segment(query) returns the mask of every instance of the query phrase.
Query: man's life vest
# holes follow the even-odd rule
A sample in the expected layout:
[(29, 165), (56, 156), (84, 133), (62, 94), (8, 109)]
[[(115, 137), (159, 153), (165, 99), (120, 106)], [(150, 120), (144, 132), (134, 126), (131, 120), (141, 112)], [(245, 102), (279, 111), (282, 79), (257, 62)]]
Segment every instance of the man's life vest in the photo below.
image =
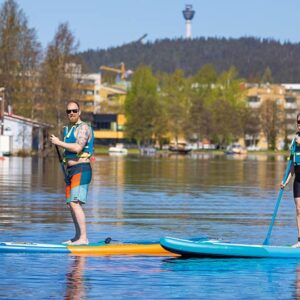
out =
[[(300, 165), (300, 145), (297, 144), (295, 140), (294, 138), (290, 147), (291, 153), (291, 159), (293, 160), (293, 164), (296, 165)], [(300, 132), (297, 132), (296, 135), (299, 136), (300, 136)]]
[[(83, 149), (81, 153), (78, 154), (67, 150), (66, 148), (64, 151), (64, 156), (65, 160), (72, 159), (83, 158), (87, 158), (91, 157), (94, 151), (94, 134), (93, 130), (91, 126), (89, 126), (90, 130), (90, 136), (88, 141), (86, 145)], [(76, 143), (76, 139), (75, 132), (78, 127), (86, 123), (82, 122), (74, 125), (69, 129), (68, 126), (65, 126), (63, 132), (64, 142), (69, 143)]]

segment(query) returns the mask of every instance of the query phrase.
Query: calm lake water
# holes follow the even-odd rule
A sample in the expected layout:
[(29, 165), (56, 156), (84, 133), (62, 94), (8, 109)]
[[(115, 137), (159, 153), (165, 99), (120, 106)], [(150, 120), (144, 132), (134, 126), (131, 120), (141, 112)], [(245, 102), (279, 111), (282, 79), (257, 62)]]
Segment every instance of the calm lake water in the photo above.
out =
[[(187, 156), (156, 156), (152, 157), (130, 156), (99, 156), (93, 166), (93, 182), (90, 189), (88, 202), (85, 207), (90, 241), (97, 242), (109, 236), (117, 240), (159, 240), (161, 236), (190, 237), (208, 236), (226, 241), (258, 244), (264, 241), (274, 208), (286, 164), (285, 156), (250, 155), (237, 157), (201, 153)], [(185, 260), (162, 257), (79, 257), (62, 254), (0, 254), (0, 299), (185, 299), (300, 299), (300, 260), (234, 259), (189, 259)], [(25, 241), (59, 243), (72, 237), (73, 229), (71, 218), (64, 202), (64, 186), (61, 171), (55, 157), (46, 159), (9, 157), (0, 162), (0, 225), (1, 241)], [(282, 245), (295, 243), (297, 236), (291, 184), (285, 191), (272, 235), (271, 244)]]

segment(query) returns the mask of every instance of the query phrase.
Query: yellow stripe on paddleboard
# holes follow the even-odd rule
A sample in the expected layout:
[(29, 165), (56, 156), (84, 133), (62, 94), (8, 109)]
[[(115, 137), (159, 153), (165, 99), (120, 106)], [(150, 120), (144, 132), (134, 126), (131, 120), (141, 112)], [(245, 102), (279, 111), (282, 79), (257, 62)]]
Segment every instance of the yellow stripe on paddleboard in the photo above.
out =
[(177, 255), (166, 250), (161, 247), (160, 244), (107, 244), (109, 245), (93, 246), (76, 246), (68, 245), (67, 247), (71, 252), (72, 254), (95, 255), (101, 256), (120, 255), (133, 255), (166, 256), (177, 256)]

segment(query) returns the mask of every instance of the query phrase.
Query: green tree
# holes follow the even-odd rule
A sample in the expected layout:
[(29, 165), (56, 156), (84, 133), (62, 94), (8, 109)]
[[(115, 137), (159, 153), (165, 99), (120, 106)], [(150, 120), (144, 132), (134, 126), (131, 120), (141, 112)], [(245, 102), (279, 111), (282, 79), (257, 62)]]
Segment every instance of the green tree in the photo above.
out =
[(20, 62), (21, 68), (19, 82), (19, 93), (15, 94), (15, 99), (18, 104), (18, 113), (25, 116), (34, 119), (39, 119), (38, 107), (37, 107), (40, 94), (39, 87), (39, 70), (41, 58), (41, 47), (39, 43), (36, 39), (36, 32), (32, 29), (27, 29), (24, 33), (24, 41), (21, 50), (24, 55), (21, 58)]
[(38, 72), (38, 67), (40, 60), (41, 48), (36, 38), (36, 33), (34, 29), (29, 28), (26, 16), (14, 0), (6, 0), (3, 4), (0, 10), (0, 85), (6, 88), (6, 93), (7, 105), (13, 106), (14, 112), (29, 117), (34, 117), (34, 107), (36, 96), (36, 76)]
[(151, 143), (152, 139), (157, 138), (161, 133), (161, 126), (164, 126), (160, 122), (162, 115), (161, 105), (158, 98), (157, 89), (158, 87), (157, 80), (154, 76), (150, 67), (146, 66), (140, 66), (135, 72), (132, 79), (132, 84), (125, 101), (126, 129), (128, 137), (136, 140), (139, 146)]
[(182, 70), (177, 70), (170, 75), (166, 74), (161, 82), (160, 89), (160, 95), (167, 118), (166, 127), (167, 132), (174, 138), (177, 144), (180, 137), (186, 138), (189, 131), (189, 122), (188, 122), (190, 115), (191, 97), (189, 81), (185, 78)]
[(259, 119), (260, 111), (258, 110), (260, 109), (247, 107), (244, 111), (243, 117), (244, 123), (244, 135), (248, 137), (248, 138), (251, 142), (251, 145), (255, 145), (255, 144), (258, 139), (261, 129), (261, 125)]
[(190, 79), (191, 93), (191, 98), (190, 119), (189, 119), (191, 134), (195, 134), (197, 137), (197, 139), (207, 138), (211, 138), (211, 128), (212, 116), (211, 111), (209, 108), (209, 104), (212, 100), (213, 90), (215, 87), (217, 79), (217, 73), (212, 65), (204, 65), (197, 73), (197, 74)]
[(276, 143), (277, 137), (281, 130), (284, 125), (284, 110), (278, 101), (268, 98), (262, 104), (260, 108), (260, 121), (262, 130), (266, 138), (267, 142), (268, 149), (276, 150)]
[(271, 71), (270, 67), (267, 67), (264, 72), (261, 80), (262, 83), (273, 83), (272, 71)]
[(211, 85), (216, 83), (218, 76), (217, 74), (214, 66), (210, 64), (205, 64), (193, 77), (193, 82), (198, 83), (200, 88), (211, 88)]
[(80, 71), (74, 62), (74, 54), (78, 46), (72, 33), (67, 23), (63, 23), (58, 26), (57, 31), (53, 40), (47, 48), (46, 56), (41, 69), (41, 85), (43, 93), (41, 98), (43, 102), (41, 114), (42, 114), (44, 120), (56, 125), (58, 130), (61, 128), (64, 115), (64, 105), (69, 101), (74, 99), (76, 92), (76, 77)]
[(212, 100), (209, 105), (212, 113), (212, 131), (217, 143), (223, 146), (231, 142), (241, 136), (244, 132), (244, 126), (243, 113), (246, 108), (246, 104), (244, 100), (244, 93), (241, 87), (241, 79), (238, 78), (235, 68), (231, 67), (229, 70), (219, 75), (216, 86), (212, 91)]

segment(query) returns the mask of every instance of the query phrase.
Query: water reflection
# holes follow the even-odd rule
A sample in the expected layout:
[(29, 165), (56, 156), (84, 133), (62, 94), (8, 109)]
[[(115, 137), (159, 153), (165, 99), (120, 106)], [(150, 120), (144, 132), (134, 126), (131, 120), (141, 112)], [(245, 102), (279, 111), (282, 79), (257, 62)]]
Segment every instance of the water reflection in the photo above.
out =
[(195, 299), (300, 299), (300, 264), (298, 260), (272, 259), (186, 259), (170, 258), (172, 259), (131, 257), (97, 258), (78, 256), (80, 257), (72, 257), (67, 275), (65, 299), (82, 299), (92, 297), (98, 297), (101, 293), (107, 299), (125, 298), (129, 295), (136, 295), (140, 299), (158, 298), (165, 299), (173, 298), (175, 293), (177, 298)]
[(216, 259), (183, 259), (174, 258), (170, 259), (165, 259), (162, 268), (165, 272), (171, 272), (173, 280), (177, 282), (179, 289), (186, 285), (191, 287), (185, 296), (187, 298), (194, 297), (198, 292), (198, 298), (201, 299), (207, 298), (212, 299), (300, 299), (300, 265), (299, 260), (289, 259), (224, 259), (220, 258)]
[[(132, 186), (142, 190), (166, 190), (174, 192), (189, 192), (193, 190), (208, 190), (217, 186), (223, 185), (252, 186), (258, 186), (265, 189), (274, 188), (274, 184), (280, 182), (286, 164), (285, 157), (280, 155), (275, 156), (259, 155), (235, 156), (214, 155), (207, 153), (196, 153), (189, 156), (178, 155), (169, 157), (160, 157), (116, 156), (110, 157), (106, 156), (98, 157), (93, 166), (94, 178), (93, 187), (99, 188), (103, 185), (113, 186), (118, 189), (121, 199), (125, 189)], [(63, 191), (63, 180), (56, 158), (20, 158), (12, 157), (0, 162), (0, 186), (1, 196), (4, 200), (4, 194), (16, 192), (31, 192), (37, 190), (53, 192), (52, 190)]]
[(64, 299), (69, 300), (87, 299), (86, 298), (84, 273), (85, 269), (85, 262), (86, 258), (83, 256), (75, 256), (74, 258), (73, 256), (73, 260), (71, 263), (69, 272), (66, 275), (67, 280), (66, 281), (66, 290)]
[[(107, 157), (98, 157), (96, 161), (93, 165), (93, 183), (90, 192), (92, 198), (97, 200), (93, 202), (93, 206), (98, 210), (94, 210), (93, 217), (100, 219), (103, 213), (102, 208), (102, 199), (97, 195), (100, 195), (104, 185), (106, 187), (113, 187), (114, 191), (114, 196), (116, 203), (116, 210), (117, 218), (121, 220), (123, 217), (124, 193), (126, 183), (125, 180), (125, 168), (126, 156), (122, 155), (112, 155), (108, 161)], [(121, 225), (122, 221), (118, 224)]]

